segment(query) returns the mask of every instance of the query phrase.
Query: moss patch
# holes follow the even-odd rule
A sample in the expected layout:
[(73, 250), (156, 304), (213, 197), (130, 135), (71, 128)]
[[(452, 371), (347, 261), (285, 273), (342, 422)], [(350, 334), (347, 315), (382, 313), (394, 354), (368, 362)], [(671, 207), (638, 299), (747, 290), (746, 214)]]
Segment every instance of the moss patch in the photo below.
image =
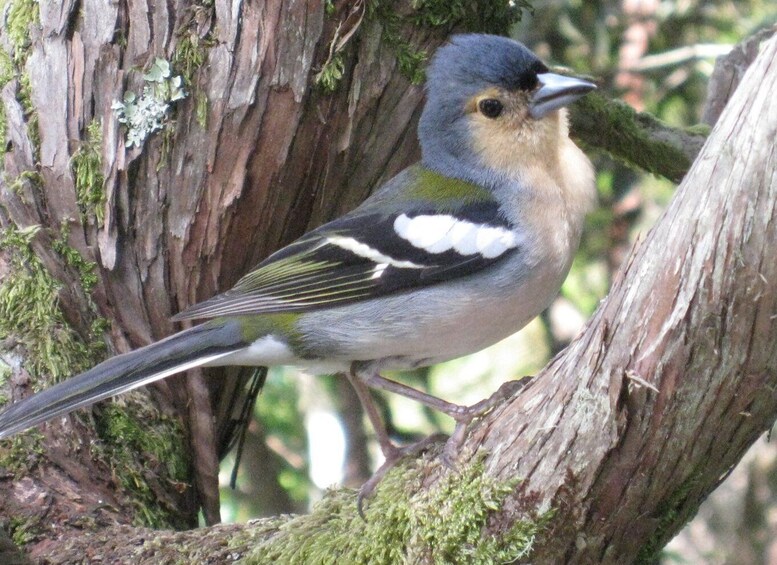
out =
[(11, 0), (1, 3), (7, 6), (7, 12), (5, 24), (5, 29), (12, 47), (13, 47), (13, 60), (19, 67), (23, 66), (28, 54), (28, 50), (31, 44), (30, 26), (39, 24), (40, 19), (39, 8), (39, 4), (37, 0)]
[(185, 85), (191, 90), (195, 101), (197, 123), (204, 129), (207, 124), (207, 95), (196, 84), (195, 78), (197, 73), (207, 59), (208, 50), (216, 43), (210, 31), (202, 37), (201, 30), (202, 22), (212, 21), (214, 13), (214, 5), (212, 1), (201, 1), (189, 7), (188, 19), (183, 22), (176, 34), (177, 41), (172, 58), (172, 64), (181, 74)]
[(414, 46), (403, 37), (402, 29), (409, 24), (430, 29), (440, 29), (445, 31), (480, 32), (503, 35), (507, 34), (512, 26), (520, 20), (524, 9), (532, 9), (528, 1), (506, 2), (492, 2), (488, 1), (470, 2), (463, 0), (416, 0), (412, 3), (413, 11), (407, 16), (399, 16), (393, 3), (382, 0), (374, 0), (368, 4), (368, 17), (375, 17), (382, 25), (386, 42), (395, 49), (400, 70), (413, 84), (420, 84), (424, 79), (424, 65), (429, 56), (427, 52)]
[(17, 98), (23, 109), (25, 117), (27, 121), (28, 136), (33, 148), (33, 157), (36, 163), (40, 158), (40, 149), (41, 141), (39, 127), (39, 119), (32, 100), (32, 88), (29, 75), (23, 73), (19, 79), (19, 88), (17, 94)]
[(39, 517), (29, 518), (25, 519), (17, 517), (12, 517), (9, 521), (8, 526), (8, 530), (14, 543), (18, 547), (22, 547), (28, 543), (38, 538), (44, 529), (40, 524), (41, 520)]
[(651, 538), (641, 549), (634, 561), (635, 565), (647, 565), (658, 562), (662, 549), (678, 529), (694, 516), (702, 500), (697, 496), (694, 501), (688, 501), (691, 494), (697, 491), (702, 479), (702, 473), (694, 473), (680, 485), (676, 492), (665, 501), (657, 510), (658, 524)]
[[(94, 289), (98, 281), (96, 270), (97, 266), (94, 262), (86, 261), (78, 251), (68, 245), (69, 227), (67, 223), (63, 222), (60, 227), (60, 234), (58, 239), (54, 240), (52, 247), (64, 260), (67, 265), (73, 268), (77, 271), (81, 285), (86, 294), (90, 294)], [(95, 305), (91, 304), (93, 311), (97, 311)]]
[(74, 176), (76, 192), (76, 197), (82, 221), (92, 218), (99, 226), (103, 226), (106, 197), (104, 189), (104, 176), (102, 170), (102, 124), (100, 120), (94, 118), (86, 128), (86, 139), (82, 142), (80, 147), (73, 155), (70, 162)]
[(5, 50), (0, 48), (0, 88), (2, 88), (15, 77), (15, 70), (13, 62), (9, 54)]
[[(39, 5), (38, 0), (0, 0), (0, 7), (5, 15), (4, 29), (11, 50), (10, 54), (0, 47), (0, 88), (4, 87), (7, 83), (15, 77), (19, 77), (19, 89), (17, 93), (17, 97), (24, 109), (28, 122), (28, 134), (35, 152), (35, 160), (39, 159), (40, 135), (38, 129), (38, 119), (31, 101), (31, 90), (29, 78), (22, 71), (28, 57), (31, 44), (31, 38), (30, 27), (39, 25), (40, 20)], [(5, 148), (6, 122), (4, 105), (0, 104), (0, 145), (0, 167), (2, 165)]]
[(134, 525), (156, 528), (168, 528), (179, 529), (191, 527), (188, 516), (183, 515), (176, 501), (163, 495), (173, 483), (180, 492), (189, 488), (188, 442), (180, 423), (159, 413), (140, 394), (130, 394), (105, 404), (96, 416), (97, 431), (104, 443), (100, 447), (100, 456), (111, 468), (120, 486), (131, 494), (130, 499), (135, 510)]
[(317, 74), (315, 78), (315, 83), (326, 93), (334, 92), (343, 76), (345, 68), (343, 53), (338, 51), (326, 62)]
[(549, 513), (533, 521), (519, 521), (506, 530), (491, 534), (488, 529), (489, 521), (498, 516), (503, 503), (514, 489), (515, 482), (500, 482), (486, 475), (482, 457), (454, 472), (448, 472), (430, 488), (423, 485), (417, 461), (393, 469), (379, 485), (366, 510), (367, 523), (356, 514), (356, 493), (345, 490), (329, 492), (309, 515), (297, 517), (278, 527), (278, 531), (271, 538), (255, 540), (254, 548), (246, 559), (246, 563), (383, 563), (387, 564), (409, 562), (488, 564), (508, 562), (529, 555), (536, 537), (544, 529), (550, 517)]
[[(179, 502), (167, 494), (172, 483), (181, 492), (188, 489), (189, 470), (186, 438), (180, 423), (164, 416), (149, 406), (145, 398), (138, 400), (139, 392), (106, 405), (97, 415), (97, 431), (103, 441), (93, 445), (95, 456), (109, 465), (118, 483), (127, 492), (135, 510), (134, 520), (136, 524), (159, 528), (179, 528), (192, 526), (189, 516), (182, 513)], [(32, 241), (41, 228), (35, 226), (25, 229), (10, 228), (0, 231), (0, 248), (9, 267), (9, 274), (0, 284), (0, 335), (11, 336), (25, 348), (25, 368), (33, 379), (32, 388), (37, 391), (54, 382), (86, 369), (104, 355), (104, 343), (99, 338), (106, 322), (99, 317), (92, 326), (93, 342), (86, 345), (65, 321), (58, 305), (58, 294), (61, 283), (51, 277), (31, 247)], [(4, 442), (0, 460), (0, 466), (11, 472), (23, 473), (35, 465), (42, 454), (42, 436), (34, 429)], [(87, 296), (97, 282), (95, 267), (67, 244), (67, 229), (63, 228), (52, 246), (66, 264), (77, 271)], [(19, 527), (20, 536), (30, 529)]]
[(27, 354), (26, 368), (35, 381), (32, 386), (38, 390), (44, 387), (50, 382), (55, 382), (85, 369), (94, 363), (96, 352), (84, 343), (66, 322), (58, 306), (58, 293), (61, 283), (50, 276), (42, 262), (31, 249), (31, 241), (39, 230), (39, 225), (23, 229), (7, 228), (0, 231), (0, 250), (5, 251), (10, 265), (10, 273), (0, 284), (0, 335), (12, 336), (25, 347)]
[[(405, 37), (411, 27), (443, 30), (445, 32), (458, 31), (481, 32), (505, 35), (516, 22), (520, 21), (523, 10), (531, 10), (531, 4), (526, 0), (495, 2), (488, 1), (470, 2), (463, 0), (414, 0), (411, 5), (412, 11), (406, 14), (398, 12), (395, 3), (384, 0), (367, 0), (365, 20), (377, 22), (382, 30), (382, 41), (395, 51), (399, 71), (415, 85), (424, 81), (424, 66), (429, 56), (425, 50), (418, 47)], [(344, 48), (349, 41), (338, 45), (337, 50), (332, 46), (328, 57), (315, 78), (315, 83), (327, 93), (334, 92), (345, 71)], [(331, 17), (336, 15), (336, 5), (332, 2), (326, 2), (325, 13)], [(339, 42), (341, 38), (335, 37), (332, 42)]]
[(605, 150), (615, 159), (630, 167), (638, 166), (651, 173), (663, 176), (676, 182), (680, 181), (690, 166), (694, 152), (690, 147), (700, 148), (705, 139), (705, 128), (696, 126), (683, 130), (671, 127), (648, 113), (639, 113), (623, 102), (612, 100), (594, 92), (587, 95), (576, 102), (570, 115), (572, 131), (585, 131), (587, 141), (594, 146)]
[(33, 429), (17, 435), (3, 442), (2, 450), (0, 450), (0, 468), (6, 473), (10, 473), (17, 476), (25, 476), (34, 468), (45, 454), (44, 445), (44, 438), (41, 433)]

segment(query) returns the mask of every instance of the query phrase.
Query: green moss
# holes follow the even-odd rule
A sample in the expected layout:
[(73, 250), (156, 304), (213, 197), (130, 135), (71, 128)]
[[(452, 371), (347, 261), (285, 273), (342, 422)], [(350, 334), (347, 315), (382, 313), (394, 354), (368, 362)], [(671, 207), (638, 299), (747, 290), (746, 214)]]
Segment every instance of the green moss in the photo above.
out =
[(10, 42), (13, 48), (13, 60), (21, 68), (26, 60), (31, 43), (30, 26), (39, 24), (40, 18), (38, 0), (7, 0), (5, 4), (7, 5), (7, 12), (5, 24), (5, 29)]
[(634, 565), (648, 565), (657, 562), (663, 548), (671, 538), (696, 512), (701, 501), (696, 497), (693, 501), (688, 498), (696, 491), (701, 483), (702, 473), (695, 472), (683, 482), (680, 486), (656, 511), (658, 522), (656, 529), (650, 539), (641, 549), (634, 561)]
[[(10, 366), (0, 359), (0, 391), (1, 391), (5, 390), (8, 379), (12, 374), (13, 372)], [(8, 401), (8, 396), (0, 392), (0, 406), (5, 405)]]
[[(12, 51), (10, 55), (4, 48), (0, 47), (0, 89), (15, 77), (19, 77), (19, 89), (17, 96), (25, 111), (28, 122), (28, 134), (35, 153), (34, 158), (38, 159), (40, 144), (40, 137), (38, 125), (38, 118), (31, 101), (31, 90), (29, 77), (22, 73), (31, 45), (30, 27), (34, 25), (38, 25), (40, 20), (39, 9), (39, 4), (37, 0), (0, 0), (0, 5), (5, 15), (4, 30)], [(0, 104), (0, 168), (3, 168), (3, 157), (5, 152), (6, 120), (4, 105)]]
[(181, 32), (172, 58), (173, 65), (181, 74), (187, 86), (193, 85), (195, 75), (207, 58), (207, 50), (215, 43), (208, 37), (201, 39), (195, 28)]
[(21, 547), (35, 540), (43, 531), (40, 522), (42, 518), (34, 517), (24, 519), (17, 517), (12, 517), (7, 526), (12, 540), (17, 547)]
[(400, 71), (414, 84), (420, 84), (424, 79), (424, 65), (429, 55), (425, 50), (420, 49), (405, 39), (403, 30), (409, 25), (432, 29), (441, 29), (447, 32), (453, 31), (483, 32), (506, 35), (512, 26), (520, 20), (524, 9), (531, 9), (530, 2), (521, 0), (516, 2), (501, 1), (497, 2), (489, 1), (469, 2), (465, 0), (416, 0), (412, 3), (413, 11), (407, 16), (399, 15), (393, 3), (382, 0), (373, 0), (368, 3), (367, 14), (368, 18), (374, 18), (381, 23), (385, 42), (395, 50)]
[(455, 26), (470, 32), (485, 32), (494, 34), (505, 35), (510, 31), (511, 26), (521, 20), (522, 10), (526, 9), (531, 10), (531, 4), (527, 1), (510, 2), (504, 1), (488, 1), (472, 2), (464, 0), (414, 0), (413, 5), (415, 11), (413, 18), (416, 25), (431, 28), (443, 27), (451, 29)]
[(0, 48), (0, 88), (2, 88), (16, 76), (16, 73), (13, 62), (9, 54), (4, 49)]
[(24, 194), (25, 189), (39, 190), (43, 183), (43, 177), (39, 172), (32, 170), (23, 171), (14, 179), (8, 183), (8, 189), (12, 192), (20, 196)]
[(40, 136), (38, 115), (32, 101), (32, 89), (29, 74), (22, 74), (19, 79), (19, 88), (17, 97), (24, 111), (27, 122), (28, 136), (32, 145), (35, 162), (39, 161), (40, 149), (41, 141)]
[(0, 468), (5, 473), (10, 473), (17, 476), (25, 476), (36, 466), (41, 458), (45, 455), (44, 444), (44, 438), (41, 433), (33, 429), (16, 435), (9, 439), (3, 441), (0, 451)]
[(7, 119), (6, 115), (5, 106), (1, 101), (0, 103), (0, 171), (4, 171), (4, 159), (6, 151), (7, 144), (6, 140), (7, 136)]
[[(30, 246), (40, 228), (35, 226), (23, 230), (11, 228), (0, 231), (0, 248), (4, 253), (4, 259), (10, 266), (9, 273), (0, 286), (0, 335), (11, 336), (25, 348), (25, 367), (34, 379), (33, 388), (39, 390), (50, 383), (84, 370), (104, 354), (104, 344), (99, 339), (107, 322), (99, 317), (91, 325), (93, 342), (87, 346), (66, 323), (58, 306), (60, 283), (51, 277)], [(189, 472), (185, 436), (179, 423), (163, 416), (143, 402), (136, 402), (131, 394), (127, 398), (108, 404), (98, 415), (98, 431), (104, 442), (95, 447), (95, 453), (101, 454), (123, 488), (132, 493), (131, 499), (136, 508), (135, 523), (154, 527), (177, 528), (191, 526), (174, 500), (158, 496), (173, 484), (185, 490)], [(22, 473), (34, 466), (41, 455), (42, 437), (36, 430), (32, 430), (3, 443), (0, 453), (0, 466), (12, 472)], [(67, 230), (65, 226), (51, 247), (63, 258), (64, 263), (78, 272), (81, 282), (87, 295), (97, 282), (95, 267), (67, 244)]]
[[(549, 513), (533, 521), (521, 521), (497, 532), (489, 531), (491, 521), (499, 517), (502, 504), (514, 489), (515, 483), (497, 481), (486, 474), (482, 457), (454, 472), (449, 472), (431, 487), (423, 486), (423, 479), (415, 461), (394, 469), (382, 481), (366, 509), (367, 521), (363, 521), (356, 512), (356, 494), (345, 490), (329, 492), (309, 515), (297, 517), (278, 527), (276, 533), (267, 539), (256, 539), (245, 563), (376, 563), (450, 563), (487, 564), (508, 562), (529, 555), (535, 539), (548, 523)], [(246, 543), (238, 538), (234, 543)]]
[(190, 17), (181, 26), (177, 33), (177, 41), (172, 60), (173, 66), (180, 72), (186, 86), (191, 89), (195, 100), (197, 123), (204, 129), (207, 124), (207, 95), (196, 86), (195, 76), (207, 59), (208, 50), (216, 43), (211, 34), (201, 37), (200, 30), (201, 22), (213, 18), (214, 2), (202, 0), (189, 8)]
[[(14, 67), (10, 57), (4, 49), (0, 46), (0, 90), (15, 76)], [(6, 150), (7, 122), (5, 105), (0, 101), (0, 171), (4, 170), (4, 158)]]
[(207, 50), (215, 43), (210, 37), (200, 38), (195, 27), (181, 32), (172, 60), (174, 66), (179, 69), (186, 85), (192, 89), (196, 107), (196, 119), (201, 128), (205, 128), (207, 124), (207, 113), (208, 105), (207, 95), (196, 86), (195, 79), (196, 73), (207, 59)]
[(84, 344), (75, 332), (65, 321), (59, 306), (58, 295), (60, 283), (51, 277), (40, 260), (31, 248), (31, 243), (40, 226), (32, 226), (24, 229), (8, 228), (0, 231), (0, 250), (5, 250), (11, 271), (0, 285), (0, 335), (12, 336), (25, 347), (27, 354), (25, 368), (36, 380), (33, 387), (40, 390), (50, 381), (58, 381), (93, 364), (95, 356), (94, 351)]
[(395, 50), (400, 73), (408, 79), (413, 84), (421, 84), (425, 77), (425, 64), (428, 58), (428, 52), (416, 48), (409, 43), (402, 41), (397, 41), (394, 45)]
[(69, 233), (69, 228), (67, 223), (63, 222), (60, 229), (60, 236), (53, 243), (52, 247), (64, 260), (67, 265), (73, 268), (78, 272), (80, 281), (83, 289), (87, 294), (92, 292), (98, 281), (95, 262), (86, 261), (78, 251), (67, 244)]
[(110, 466), (121, 487), (133, 494), (130, 498), (135, 509), (134, 525), (156, 528), (179, 528), (190, 527), (187, 517), (182, 515), (174, 500), (158, 496), (173, 484), (182, 489), (188, 488), (189, 469), (186, 437), (180, 423), (163, 415), (150, 406), (148, 402), (130, 394), (105, 404), (96, 417), (97, 431), (103, 441), (104, 459)]
[(320, 87), (325, 93), (330, 93), (334, 91), (342, 78), (345, 68), (343, 54), (341, 51), (333, 55), (323, 66), (314, 79), (316, 85)]
[(23, 74), (19, 79), (19, 90), (17, 94), (17, 98), (23, 109), (26, 115), (34, 112), (34, 106), (32, 102), (32, 89), (30, 76), (27, 74)]
[[(0, 467), (3, 473), (9, 473), (20, 476), (28, 474), (33, 467), (35, 467), (44, 452), (42, 434), (36, 430), (30, 430), (22, 434), (18, 434), (0, 443)], [(10, 367), (0, 360), (0, 390), (7, 391), (8, 379), (14, 373)], [(10, 399), (3, 393), (0, 397), (0, 406), (5, 405)]]
[[(410, 14), (402, 14), (397, 11), (395, 3), (384, 0), (367, 0), (365, 22), (378, 22), (382, 30), (382, 41), (395, 51), (399, 71), (415, 85), (424, 81), (424, 67), (429, 54), (406, 38), (411, 27), (443, 30), (448, 33), (453, 30), (507, 34), (513, 24), (519, 21), (524, 9), (531, 9), (530, 2), (523, 0), (512, 2), (502, 1), (496, 2), (490, 1), (468, 2), (464, 0), (413, 0)], [(329, 56), (316, 76), (315, 82), (326, 94), (334, 91), (345, 73), (343, 50), (346, 44), (340, 44), (336, 50), (332, 47)], [(325, 5), (325, 12), (330, 17), (336, 17), (337, 9), (335, 3), (328, 1)], [(342, 39), (337, 36), (332, 41), (337, 42)]]
[(414, 84), (420, 84), (424, 79), (424, 72), (423, 65), (429, 55), (405, 39), (403, 30), (405, 26), (413, 25), (413, 20), (417, 21), (419, 14), (415, 14), (409, 18), (398, 13), (393, 3), (382, 0), (373, 0), (367, 4), (367, 14), (366, 19), (378, 21), (382, 27), (383, 35), (383, 41), (393, 49), (396, 54), (398, 66), (402, 74)]
[(637, 166), (651, 173), (679, 182), (690, 167), (694, 153), (691, 146), (701, 147), (705, 138), (705, 127), (696, 127), (685, 130), (679, 130), (671, 127), (647, 113), (639, 113), (625, 103), (607, 98), (595, 92), (587, 95), (576, 102), (570, 115), (572, 130), (586, 131), (586, 141), (599, 149), (607, 151), (612, 157), (628, 166)]
[(102, 124), (100, 120), (94, 118), (87, 127), (86, 138), (72, 157), (70, 163), (74, 176), (76, 192), (76, 198), (81, 216), (83, 221), (93, 217), (99, 227), (103, 225), (106, 196), (104, 189), (104, 176), (102, 170)]
[(208, 106), (208, 102), (207, 95), (202, 92), (195, 92), (196, 112), (196, 118), (197, 122), (203, 129), (207, 127)]

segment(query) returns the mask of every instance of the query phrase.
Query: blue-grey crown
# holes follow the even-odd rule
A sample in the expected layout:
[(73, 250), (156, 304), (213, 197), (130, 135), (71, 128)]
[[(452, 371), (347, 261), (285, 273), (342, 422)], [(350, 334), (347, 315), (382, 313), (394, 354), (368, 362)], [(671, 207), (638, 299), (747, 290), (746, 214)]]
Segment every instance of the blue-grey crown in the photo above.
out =
[(548, 71), (547, 67), (528, 49), (523, 44), (508, 38), (491, 35), (478, 34), (454, 35), (449, 43), (438, 49), (427, 70), (427, 90), (430, 97), (445, 96), (454, 92), (469, 91), (470, 95), (489, 86), (498, 86), (510, 90), (522, 89), (531, 91), (536, 85), (536, 74)]

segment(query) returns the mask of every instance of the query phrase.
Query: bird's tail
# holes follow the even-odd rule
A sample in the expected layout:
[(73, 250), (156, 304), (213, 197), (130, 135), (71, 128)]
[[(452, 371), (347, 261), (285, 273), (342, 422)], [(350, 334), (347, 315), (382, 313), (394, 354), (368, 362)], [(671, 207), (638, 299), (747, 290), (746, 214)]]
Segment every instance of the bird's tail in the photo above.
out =
[(238, 324), (234, 321), (215, 320), (186, 330), (134, 351), (111, 358), (91, 369), (12, 405), (0, 414), (0, 438), (4, 438), (79, 408), (150, 383), (182, 371), (207, 364), (245, 347)]

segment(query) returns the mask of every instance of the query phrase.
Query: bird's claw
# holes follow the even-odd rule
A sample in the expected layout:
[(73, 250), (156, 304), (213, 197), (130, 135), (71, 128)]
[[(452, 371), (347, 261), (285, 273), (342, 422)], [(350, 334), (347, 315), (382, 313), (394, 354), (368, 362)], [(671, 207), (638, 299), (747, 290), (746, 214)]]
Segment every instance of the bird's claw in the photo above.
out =
[(371, 496), (376, 487), (387, 473), (402, 459), (407, 456), (416, 456), (425, 451), (433, 444), (438, 442), (445, 438), (445, 434), (437, 433), (429, 436), (409, 445), (402, 447), (393, 446), (393, 449), (387, 452), (384, 450), (385, 461), (366, 482), (362, 485), (357, 496), (357, 509), (360, 516), (365, 522), (367, 521), (364, 511), (364, 501)]
[(464, 442), (468, 425), (475, 419), (483, 416), (498, 404), (514, 395), (519, 391), (530, 381), (532, 377), (524, 377), (518, 380), (507, 381), (501, 385), (499, 389), (489, 397), (471, 406), (462, 407), (461, 411), (452, 415), (456, 421), (456, 427), (446, 443), (441, 456), (442, 464), (451, 469), (455, 469), (459, 451)]
[[(528, 376), (519, 380), (509, 381), (502, 384), (499, 389), (488, 398), (470, 406), (458, 406), (456, 411), (448, 413), (457, 422), (454, 431), (446, 442), (441, 455), (441, 462), (450, 469), (455, 469), (459, 451), (464, 442), (468, 425), (473, 420), (489, 412), (493, 407), (517, 393), (531, 380)], [(369, 479), (362, 486), (357, 497), (357, 509), (360, 516), (366, 522), (364, 510), (364, 501), (371, 496), (374, 490), (386, 474), (405, 456), (415, 456), (425, 451), (433, 444), (444, 438), (444, 434), (434, 434), (405, 447), (397, 447), (393, 445), (383, 446), (384, 462)]]

